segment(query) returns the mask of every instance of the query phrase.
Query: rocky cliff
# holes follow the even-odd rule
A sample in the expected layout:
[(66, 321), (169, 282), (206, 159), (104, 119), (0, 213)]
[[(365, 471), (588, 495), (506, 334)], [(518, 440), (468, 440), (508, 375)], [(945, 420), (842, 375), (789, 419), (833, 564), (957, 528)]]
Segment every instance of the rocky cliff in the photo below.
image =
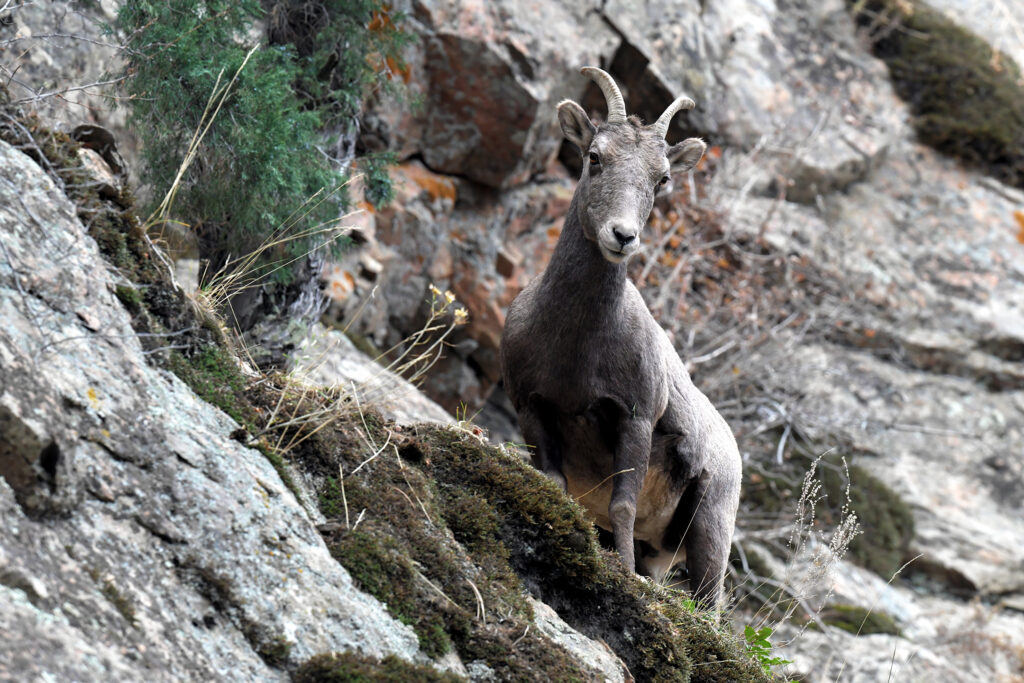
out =
[[(395, 398), (381, 409), (398, 422), (469, 412), (500, 441), (518, 438), (500, 389), (497, 353), (506, 305), (546, 264), (572, 194), (577, 152), (560, 141), (553, 106), (567, 96), (602, 117), (601, 93), (577, 74), (582, 64), (602, 64), (620, 82), (629, 108), (650, 121), (681, 91), (693, 96), (698, 108), (677, 119), (668, 137), (703, 135), (711, 147), (701, 167), (657, 205), (633, 274), (700, 385), (730, 420), (745, 456), (745, 488), (731, 581), (733, 624), (771, 624), (789, 675), (809, 680), (1022, 680), (1024, 673), (1024, 200), (1019, 177), (1024, 105), (1020, 75), (1024, 12), (1012, 3), (865, 2), (774, 0), (531, 3), (420, 0), (395, 4), (411, 34), (405, 99), (368, 102), (359, 145), (397, 152), (395, 203), (352, 216), (358, 247), (323, 273), (335, 320), (364, 351), (390, 348), (429, 319), (429, 285), (452, 291), (471, 313), (421, 386), (433, 401)], [(124, 239), (81, 219), (82, 195), (52, 182), (22, 151), (3, 147), (3, 375), (0, 497), (8, 526), (0, 536), (5, 677), (26, 670), (83, 678), (321, 676), (357, 664), (334, 652), (360, 652), (483, 679), (547, 670), (586, 676), (653, 678), (656, 665), (686, 676), (741, 680), (754, 674), (706, 666), (735, 645), (705, 646), (671, 598), (613, 579), (629, 606), (602, 604), (587, 587), (612, 582), (601, 561), (551, 553), (545, 561), (583, 579), (583, 595), (543, 580), (531, 559), (542, 539), (506, 503), (508, 481), (481, 476), (443, 432), (420, 431), (349, 411), (313, 451), (287, 449), (274, 468), (258, 435), (275, 405), (248, 388), (262, 380), (223, 366), (222, 335), (165, 301), (155, 279), (115, 257)], [(381, 376), (339, 332), (318, 333), (295, 360), (316, 383), (361, 382)], [(645, 664), (633, 641), (584, 613), (614, 609), (621, 618), (641, 612), (657, 647)], [(593, 540), (544, 504), (525, 513), (583, 543), (589, 559)], [(385, 488), (346, 476), (395, 438), (393, 458), (365, 466)], [(829, 545), (852, 508), (863, 532), (849, 544)], [(798, 505), (811, 467), (815, 519)], [(564, 659), (539, 655), (555, 635)], [(388, 378), (395, 395), (416, 396), (408, 386)], [(202, 362), (173, 365), (175, 350)], [(352, 487), (340, 507), (338, 480)], [(126, 254), (147, 254), (130, 238)]]
[(330, 349), (332, 383), (316, 383), (315, 366), (305, 376), (263, 375), (241, 360), (221, 322), (173, 283), (171, 265), (148, 239), (128, 192), (107, 187), (79, 144), (16, 107), (0, 104), (0, 361), (0, 635), (0, 680), (180, 681), (485, 680), (769, 680), (738, 638), (686, 602), (682, 594), (638, 580), (603, 549), (581, 509), (514, 451), (490, 447), (473, 428), (454, 428), (443, 410), (368, 359), (343, 361)]

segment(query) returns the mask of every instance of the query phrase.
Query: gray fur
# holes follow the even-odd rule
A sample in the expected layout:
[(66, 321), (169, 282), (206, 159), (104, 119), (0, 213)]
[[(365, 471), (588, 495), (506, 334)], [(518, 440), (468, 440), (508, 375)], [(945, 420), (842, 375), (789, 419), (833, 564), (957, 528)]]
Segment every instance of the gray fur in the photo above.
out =
[[(582, 148), (584, 169), (548, 269), (529, 284), (510, 306), (501, 346), (504, 386), (515, 407), (535, 465), (582, 502), (600, 526), (611, 531), (624, 565), (660, 580), (675, 563), (685, 561), (694, 597), (704, 606), (713, 606), (720, 598), (739, 498), (741, 463), (735, 440), (726, 422), (692, 381), (663, 329), (655, 322), (636, 287), (626, 277), (626, 260), (638, 247), (639, 233), (649, 217), (660, 181), (671, 174), (692, 168), (704, 152), (704, 143), (692, 138), (669, 148), (659, 131), (634, 119), (595, 127), (578, 104), (567, 100), (559, 105), (559, 118), (565, 137)], [(588, 155), (599, 155), (595, 165)]]

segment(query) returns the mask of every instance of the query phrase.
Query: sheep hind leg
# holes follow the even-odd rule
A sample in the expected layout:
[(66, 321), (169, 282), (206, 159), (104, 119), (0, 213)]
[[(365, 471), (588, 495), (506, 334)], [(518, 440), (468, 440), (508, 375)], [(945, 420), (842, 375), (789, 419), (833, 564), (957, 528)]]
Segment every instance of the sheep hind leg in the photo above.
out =
[(728, 497), (721, 489), (728, 487), (725, 482), (717, 482), (707, 475), (703, 475), (698, 482), (697, 488), (690, 500), (692, 504), (689, 524), (685, 534), (686, 564), (690, 588), (695, 601), (702, 609), (709, 610), (716, 609), (720, 603), (723, 583), (731, 545), (735, 514), (727, 514), (721, 508)]

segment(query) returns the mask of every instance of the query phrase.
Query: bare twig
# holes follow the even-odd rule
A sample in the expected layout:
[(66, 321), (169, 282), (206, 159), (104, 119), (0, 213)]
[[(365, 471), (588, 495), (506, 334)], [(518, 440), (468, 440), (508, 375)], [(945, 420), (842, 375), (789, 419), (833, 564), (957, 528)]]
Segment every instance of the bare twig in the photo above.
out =
[(114, 79), (86, 84), (77, 86), (72, 86), (58, 90), (44, 93), (37, 93), (30, 97), (24, 98), (11, 102), (12, 105), (18, 105), (31, 102), (35, 102), (55, 96), (62, 96), (68, 93), (80, 91), (92, 88), (102, 87), (115, 84), (125, 80), (128, 76), (121, 76)]
[(418, 576), (440, 595), (460, 611), (464, 611), (462, 607), (448, 596), (444, 591), (431, 581), (421, 572), (417, 570)]
[(363, 508), (358, 515), (356, 520), (353, 525), (351, 531), (355, 531), (358, 526), (363, 519), (366, 512), (366, 508)]
[[(390, 442), (392, 435), (391, 431), (388, 430), (386, 442), (371, 456), (359, 464), (350, 474), (353, 475), (357, 473), (366, 465), (375, 459), (386, 449)], [(397, 455), (397, 448), (396, 450), (396, 457)]]
[(475, 584), (468, 577), (466, 580), (470, 586), (475, 596), (477, 603), (477, 608), (476, 617), (482, 621), (486, 621), (486, 614), (484, 601), (482, 596)]
[(776, 462), (779, 466), (783, 464), (783, 457), (786, 443), (791, 432), (792, 428), (792, 422), (788, 421), (787, 420), (783, 433), (780, 438), (776, 452)]
[(345, 489), (343, 465), (339, 464), (339, 475), (338, 480), (342, 498), (345, 517), (345, 521), (346, 529), (350, 529), (349, 520), (349, 511), (347, 503), (347, 499)]
[(634, 471), (636, 468), (627, 468), (614, 473), (606, 477), (598, 484), (591, 489), (577, 497), (574, 499), (578, 502), (603, 486), (604, 484), (618, 475)]
[[(22, 36), (0, 40), (0, 48), (19, 42), (38, 40), (48, 41), (56, 38), (63, 39), (69, 39), (93, 44), (118, 50), (122, 50), (124, 46), (118, 44), (101, 41), (79, 34), (54, 33), (36, 35)], [(0, 8), (0, 12), (4, 11), (4, 8)]]
[(528, 623), (523, 634), (516, 639), (516, 640), (511, 643), (511, 647), (513, 648), (526, 637), (530, 629), (530, 625)]

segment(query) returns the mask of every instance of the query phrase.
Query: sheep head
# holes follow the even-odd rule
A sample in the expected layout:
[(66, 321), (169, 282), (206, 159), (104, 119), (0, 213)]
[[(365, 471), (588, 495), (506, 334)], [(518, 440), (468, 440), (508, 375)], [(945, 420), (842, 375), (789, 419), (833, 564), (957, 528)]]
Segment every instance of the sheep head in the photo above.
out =
[(627, 116), (622, 95), (610, 75), (596, 67), (585, 67), (580, 71), (596, 82), (604, 93), (608, 108), (607, 120), (599, 126), (593, 123), (579, 104), (566, 99), (558, 105), (558, 117), (564, 136), (579, 148), (584, 157), (584, 166), (579, 183), (577, 209), (585, 236), (596, 243), (607, 262), (621, 263), (638, 250), (640, 233), (653, 207), (655, 195), (669, 183), (673, 174), (689, 170), (697, 164), (705, 151), (705, 142), (693, 137), (671, 146), (664, 140), (672, 117), (680, 110), (693, 108), (694, 101), (684, 96), (677, 98), (654, 124), (644, 125), (635, 117)]

